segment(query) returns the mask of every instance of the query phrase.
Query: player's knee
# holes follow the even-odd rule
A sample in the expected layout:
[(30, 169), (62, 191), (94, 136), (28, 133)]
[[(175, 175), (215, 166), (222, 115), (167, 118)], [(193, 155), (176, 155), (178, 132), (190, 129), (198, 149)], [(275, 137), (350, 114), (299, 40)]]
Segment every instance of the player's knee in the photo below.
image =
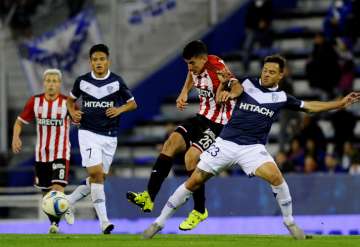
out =
[(185, 163), (186, 169), (187, 171), (191, 171), (195, 170), (196, 167), (199, 160), (199, 156), (198, 155), (194, 155), (186, 153), (185, 158)]
[(51, 189), (57, 191), (64, 192), (64, 186), (59, 184), (55, 184), (57, 183), (53, 184), (52, 183)]
[(281, 174), (282, 173), (274, 173), (276, 174), (271, 174), (270, 178), (269, 176), (269, 181), (271, 185), (276, 186), (277, 186), (283, 183), (284, 180)]
[(104, 181), (104, 174), (100, 172), (93, 172), (95, 173), (91, 173), (89, 174), (91, 183), (103, 183)]

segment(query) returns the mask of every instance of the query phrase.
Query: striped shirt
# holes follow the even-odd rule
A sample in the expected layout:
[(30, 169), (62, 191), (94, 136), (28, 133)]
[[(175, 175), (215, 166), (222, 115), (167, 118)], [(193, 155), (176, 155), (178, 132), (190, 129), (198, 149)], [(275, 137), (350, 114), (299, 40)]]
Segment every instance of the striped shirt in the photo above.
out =
[(197, 75), (191, 73), (193, 80), (193, 84), (197, 89), (199, 94), (200, 104), (200, 108), (198, 114), (202, 115), (213, 122), (225, 125), (229, 121), (232, 112), (235, 105), (235, 101), (231, 100), (224, 104), (217, 104), (215, 100), (217, 88), (221, 84), (217, 76), (217, 71), (222, 70), (227, 67), (219, 57), (212, 55), (208, 55), (208, 61), (205, 63), (204, 70), (201, 74)]
[(40, 94), (31, 97), (25, 105), (24, 109), (18, 117), (21, 122), (28, 124), (35, 119), (36, 120), (37, 138), (35, 152), (35, 160), (38, 162), (50, 162), (59, 159), (63, 159), (70, 160), (70, 143), (69, 139), (70, 119), (68, 115), (66, 104), (67, 97), (63, 95), (59, 95), (56, 99), (51, 101), (46, 99), (44, 94)]

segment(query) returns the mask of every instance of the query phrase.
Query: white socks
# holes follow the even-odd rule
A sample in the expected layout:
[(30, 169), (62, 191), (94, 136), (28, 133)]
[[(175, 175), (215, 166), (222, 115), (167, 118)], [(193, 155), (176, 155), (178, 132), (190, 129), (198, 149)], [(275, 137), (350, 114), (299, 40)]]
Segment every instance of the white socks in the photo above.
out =
[(166, 204), (162, 210), (160, 215), (155, 221), (158, 225), (163, 226), (164, 226), (166, 220), (172, 216), (180, 206), (184, 204), (191, 195), (193, 192), (185, 188), (185, 183), (183, 183), (183, 184), (179, 186), (175, 192), (170, 196)]
[(91, 195), (92, 201), (98, 217), (100, 221), (100, 223), (101, 227), (104, 222), (109, 222), (107, 215), (107, 213), (105, 201), (105, 197), (104, 186), (103, 184), (91, 183)]
[(287, 225), (294, 223), (294, 219), (292, 215), (292, 202), (291, 197), (288, 186), (285, 180), (284, 181), (281, 185), (275, 186), (271, 185), (272, 189), (272, 190), (276, 196), (276, 199), (280, 207), (283, 217), (284, 223)]
[(67, 198), (71, 206), (72, 205), (73, 205), (78, 201), (84, 198), (90, 194), (90, 189), (89, 176), (86, 180), (86, 183), (84, 184), (79, 185), (70, 195), (67, 195)]

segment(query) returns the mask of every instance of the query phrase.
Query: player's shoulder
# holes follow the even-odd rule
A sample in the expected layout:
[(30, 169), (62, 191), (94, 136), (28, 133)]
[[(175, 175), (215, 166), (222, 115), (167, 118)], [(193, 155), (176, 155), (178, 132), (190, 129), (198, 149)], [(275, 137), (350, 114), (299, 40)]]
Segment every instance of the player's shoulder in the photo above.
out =
[(119, 81), (120, 83), (124, 83), (124, 81), (122, 77), (120, 75), (113, 72), (110, 72), (109, 81), (111, 82), (115, 81)]
[(60, 94), (59, 97), (60, 98), (64, 100), (67, 100), (69, 96), (63, 95), (65, 94)]
[(258, 77), (246, 76), (242, 76), (244, 77), (240, 77), (240, 83), (243, 83), (247, 81), (254, 85), (255, 87), (259, 87), (260, 85), (259, 79)]
[(206, 64), (205, 65), (206, 69), (211, 70), (217, 71), (218, 70), (224, 69), (225, 65), (223, 60), (219, 57), (215, 55), (208, 55), (208, 60)]
[(37, 93), (39, 94), (35, 94), (28, 99), (31, 100), (35, 100), (36, 98), (40, 98), (45, 97), (45, 93)]
[(87, 73), (81, 75), (76, 78), (77, 81), (86, 80), (87, 81), (91, 80), (91, 72), (87, 72)]

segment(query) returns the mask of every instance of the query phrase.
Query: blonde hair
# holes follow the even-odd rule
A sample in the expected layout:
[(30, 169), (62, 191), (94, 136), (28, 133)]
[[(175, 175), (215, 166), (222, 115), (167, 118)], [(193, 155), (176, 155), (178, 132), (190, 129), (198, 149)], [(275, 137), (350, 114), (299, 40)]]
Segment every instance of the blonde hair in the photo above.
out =
[(46, 69), (43, 74), (43, 79), (45, 79), (46, 75), (51, 74), (55, 74), (59, 76), (60, 82), (62, 79), (62, 74), (60, 70), (58, 69), (53, 68), (51, 69)]

